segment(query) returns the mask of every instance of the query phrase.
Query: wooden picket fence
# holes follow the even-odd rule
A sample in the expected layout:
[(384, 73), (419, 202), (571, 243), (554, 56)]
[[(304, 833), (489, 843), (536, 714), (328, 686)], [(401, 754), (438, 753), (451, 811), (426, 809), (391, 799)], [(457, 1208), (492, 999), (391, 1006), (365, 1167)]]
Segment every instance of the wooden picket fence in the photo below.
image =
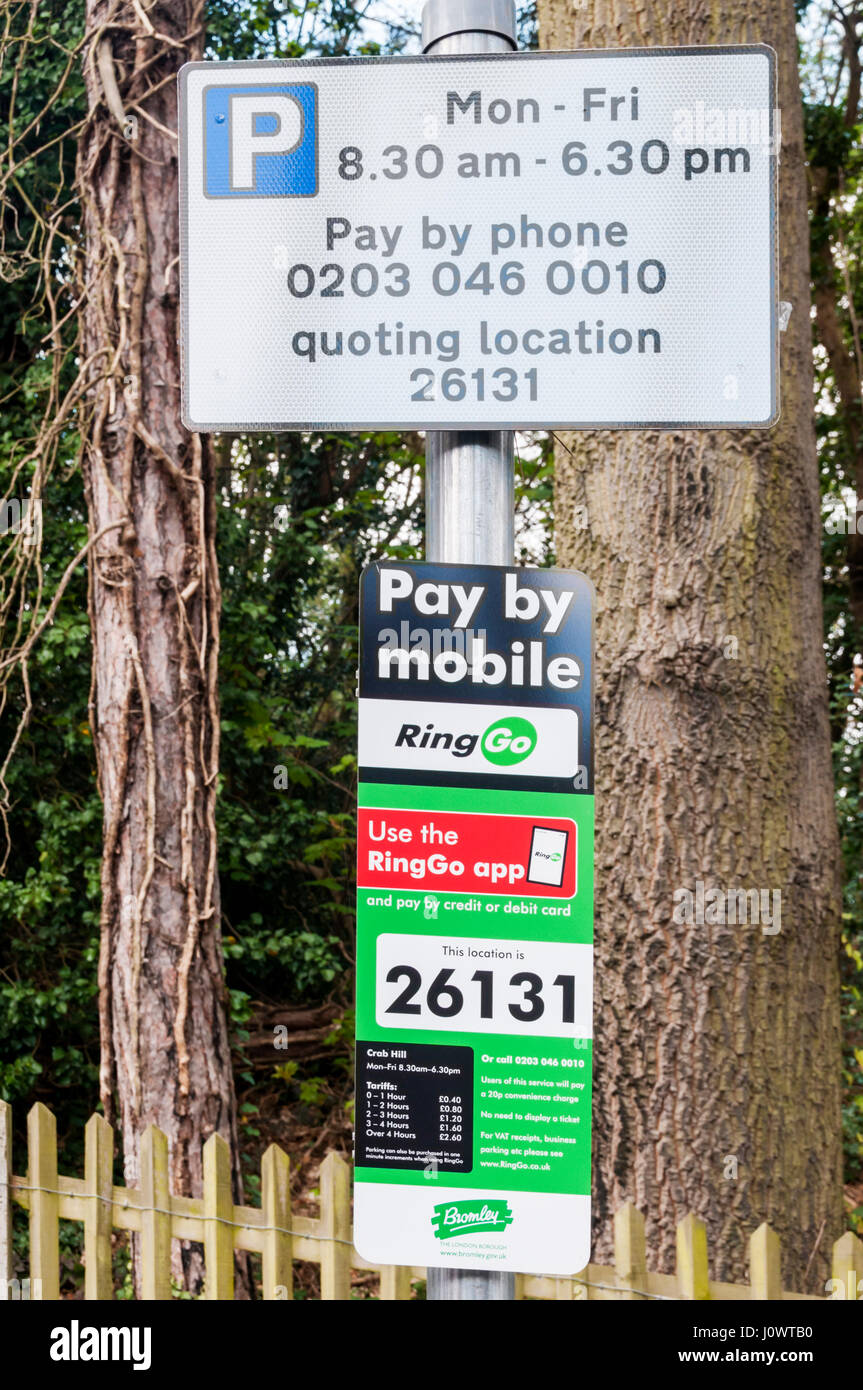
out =
[[(352, 1249), (350, 1167), (337, 1153), (328, 1154), (320, 1171), (320, 1217), (291, 1216), (289, 1159), (276, 1144), (267, 1149), (261, 1163), (261, 1208), (232, 1204), (229, 1146), (218, 1133), (205, 1143), (203, 1198), (173, 1196), (169, 1190), (168, 1141), (162, 1131), (150, 1126), (141, 1138), (139, 1188), (129, 1189), (113, 1184), (114, 1143), (112, 1127), (101, 1116), (92, 1114), (85, 1131), (84, 1180), (58, 1174), (55, 1117), (39, 1102), (28, 1114), (28, 1164), (26, 1177), (13, 1176), (11, 1157), (11, 1106), (0, 1101), (0, 1299), (22, 1296), (21, 1282), (12, 1277), (12, 1202), (29, 1211), (30, 1275), (23, 1297), (59, 1299), (59, 1219), (84, 1223), (85, 1299), (109, 1300), (113, 1297), (111, 1229), (136, 1232), (140, 1237), (143, 1299), (171, 1299), (171, 1239), (198, 1241), (204, 1246), (207, 1299), (230, 1300), (234, 1292), (234, 1249), (260, 1254), (264, 1300), (291, 1299), (293, 1260), (319, 1263), (322, 1300), (350, 1299), (352, 1270), (377, 1270)], [(643, 1216), (629, 1204), (615, 1214), (615, 1267), (590, 1266), (568, 1279), (526, 1275), (517, 1277), (517, 1298), (551, 1300), (638, 1299), (730, 1300), (807, 1300), (819, 1297), (781, 1290), (779, 1237), (764, 1223), (750, 1238), (750, 1285), (730, 1284), (709, 1280), (706, 1228), (693, 1214), (677, 1227), (677, 1273), (659, 1274), (647, 1271)], [(863, 1241), (848, 1231), (833, 1246), (832, 1274), (851, 1295), (863, 1273)], [(411, 1298), (411, 1280), (425, 1278), (424, 1268), (380, 1267), (380, 1299), (402, 1300)]]

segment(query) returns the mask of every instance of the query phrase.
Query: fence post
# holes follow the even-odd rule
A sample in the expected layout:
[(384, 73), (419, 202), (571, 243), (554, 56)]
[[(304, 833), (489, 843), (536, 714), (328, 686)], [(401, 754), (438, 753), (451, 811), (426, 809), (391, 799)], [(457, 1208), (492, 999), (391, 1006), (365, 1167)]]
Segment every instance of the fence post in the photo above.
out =
[(411, 1296), (411, 1269), (407, 1266), (386, 1266), (381, 1268), (380, 1279), (380, 1297), (381, 1301), (409, 1300)]
[(0, 1302), (12, 1298), (13, 1284), (12, 1205), (12, 1107), (5, 1101), (0, 1101)]
[(94, 1113), (87, 1122), (85, 1130), (85, 1193), (90, 1194), (85, 1200), (84, 1233), (85, 1274), (85, 1300), (111, 1300), (113, 1296), (112, 1262), (111, 1251), (113, 1176), (113, 1130), (104, 1117)]
[(750, 1276), (751, 1296), (753, 1300), (782, 1300), (782, 1294), (780, 1238), (765, 1222), (760, 1225), (750, 1238)]
[(205, 1288), (207, 1301), (232, 1301), (234, 1296), (233, 1222), (234, 1216), (231, 1181), (231, 1158), (228, 1144), (221, 1134), (214, 1132), (206, 1141), (203, 1152), (203, 1195), (206, 1275)]
[(620, 1299), (641, 1301), (644, 1295), (636, 1290), (647, 1291), (647, 1274), (644, 1218), (632, 1203), (626, 1203), (614, 1216), (614, 1240), (616, 1281), (621, 1287)]
[(164, 1133), (153, 1125), (146, 1128), (140, 1140), (140, 1182), (143, 1202), (141, 1238), (141, 1280), (142, 1300), (161, 1301), (171, 1299), (171, 1227), (170, 1208), (171, 1204), (168, 1173), (168, 1141)]
[(30, 1210), (30, 1285), (32, 1298), (53, 1301), (59, 1299), (59, 1206), (56, 1131), (56, 1119), (42, 1103), (36, 1102), (28, 1113), (28, 1179)]
[(692, 1300), (710, 1300), (706, 1229), (703, 1223), (690, 1212), (678, 1225), (676, 1234), (677, 1254), (677, 1276), (681, 1299)]
[(289, 1233), (291, 1224), (290, 1160), (277, 1144), (271, 1143), (263, 1155), (261, 1167), (261, 1203), (265, 1225), (270, 1228), (264, 1235), (262, 1262), (262, 1291), (264, 1300), (293, 1299), (292, 1237)]
[(851, 1231), (847, 1231), (833, 1244), (832, 1271), (832, 1279), (840, 1281), (845, 1291), (845, 1298), (858, 1300), (858, 1288), (863, 1294), (863, 1242)]
[(335, 1152), (329, 1152), (321, 1166), (320, 1195), (321, 1214), (320, 1227), (324, 1240), (321, 1250), (321, 1300), (348, 1300), (350, 1295), (351, 1224), (350, 1219), (350, 1170), (343, 1158)]

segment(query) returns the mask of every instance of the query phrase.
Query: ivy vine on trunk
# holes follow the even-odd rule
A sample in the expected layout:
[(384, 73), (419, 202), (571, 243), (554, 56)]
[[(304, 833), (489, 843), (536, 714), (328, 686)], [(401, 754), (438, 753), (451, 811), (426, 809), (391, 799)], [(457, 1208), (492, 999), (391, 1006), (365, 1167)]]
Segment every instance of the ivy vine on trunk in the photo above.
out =
[[(185, 430), (179, 417), (177, 72), (182, 63), (202, 56), (203, 0), (172, 0), (146, 9), (123, 0), (88, 0), (84, 60), (89, 112), (81, 137), (78, 172), (86, 248), (82, 349), (89, 366), (89, 422), (84, 440), (83, 471), (91, 534), (102, 537), (90, 550), (89, 603), (94, 655), (90, 706), (104, 810), (99, 988), (102, 1105), (111, 1119), (116, 1105), (123, 1138), (127, 1183), (137, 1181), (139, 1136), (152, 1123), (169, 1135), (173, 1192), (198, 1196), (202, 1181), (202, 1144), (214, 1130), (224, 1134), (234, 1152), (236, 1200), (241, 1200), (235, 1110), (222, 966), (215, 816), (219, 747), (217, 684), (220, 594), (214, 539), (215, 519), (212, 457), (206, 440)], [(200, 1250), (187, 1246), (175, 1259), (175, 1276), (198, 1288), (203, 1274)]]

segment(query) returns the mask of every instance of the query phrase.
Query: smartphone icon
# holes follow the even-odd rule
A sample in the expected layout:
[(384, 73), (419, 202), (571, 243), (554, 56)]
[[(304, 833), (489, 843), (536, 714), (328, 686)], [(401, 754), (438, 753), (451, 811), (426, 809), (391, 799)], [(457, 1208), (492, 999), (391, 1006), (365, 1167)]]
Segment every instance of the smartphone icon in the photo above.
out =
[(526, 881), (559, 887), (562, 885), (569, 837), (569, 832), (540, 826), (533, 827)]

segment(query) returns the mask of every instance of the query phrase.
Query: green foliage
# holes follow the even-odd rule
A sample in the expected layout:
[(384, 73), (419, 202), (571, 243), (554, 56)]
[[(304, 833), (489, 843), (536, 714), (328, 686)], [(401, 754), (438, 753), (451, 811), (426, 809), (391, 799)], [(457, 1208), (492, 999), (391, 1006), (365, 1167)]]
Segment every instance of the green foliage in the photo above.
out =
[[(843, 1130), (847, 1179), (858, 1182), (863, 1176), (863, 892), (860, 885), (863, 860), (863, 822), (861, 796), (863, 773), (863, 633), (856, 629), (850, 609), (846, 535), (832, 523), (822, 528), (823, 592), (836, 802), (843, 866), (842, 948), (840, 954), (841, 1001), (843, 1025)], [(858, 113), (848, 111), (848, 68), (836, 15), (821, 3), (797, 5), (804, 41), (801, 57), (806, 145), (812, 184), (810, 231), (816, 291), (828, 291), (834, 303), (848, 358), (860, 354), (859, 328), (863, 307), (863, 229), (861, 127)], [(817, 322), (814, 326), (816, 421), (824, 520), (853, 509), (862, 403), (842, 401), (829, 356), (819, 341)]]
[[(32, 656), (29, 680), (33, 711), (6, 776), (6, 805), (11, 808), (12, 836), (4, 879), (0, 880), (0, 1093), (13, 1100), (62, 1099), (60, 1124), (77, 1129), (92, 1107), (98, 1064), (98, 1031), (95, 1020), (101, 818), (87, 718), (89, 660), (85, 573), (74, 579), (63, 607)], [(38, 468), (44, 480), (53, 468), (50, 495), (44, 502), (41, 566), (31, 565), (17, 594), (9, 589), (18, 551), (13, 534), (0, 539), (0, 591), (26, 637), (41, 590), (44, 603), (88, 533), (79, 478), (73, 475), (78, 443), (73, 424), (44, 450), (30, 450), (58, 393), (67, 390), (74, 375), (75, 318), (56, 331), (52, 352), (45, 347), (51, 325), (42, 258), (53, 266), (51, 291), (58, 319), (72, 308), (71, 245), (78, 212), (72, 191), (76, 150), (68, 132), (84, 110), (83, 78), (76, 50), (83, 34), (83, 8), (49, 0), (37, 7), (12, 1), (6, 8), (0, 84), (9, 153), (2, 170), (2, 252), (0, 266), (0, 394), (4, 406), (0, 437), (0, 494), (25, 503)], [(26, 692), (20, 681), (10, 686), (0, 717), (0, 747), (5, 755), (26, 705)]]
[(336, 987), (348, 990), (352, 942), (355, 770), (355, 672), (357, 664), (357, 590), (360, 568), (370, 558), (411, 549), (419, 528), (421, 497), (417, 444), (390, 433), (367, 437), (291, 436), (223, 441), (218, 541), (224, 594), (221, 679), (222, 723), (222, 779), (219, 812), (222, 890), (229, 978), (240, 989), (295, 1000), (320, 998)]
[[(219, 547), (224, 599), (221, 682), (223, 741), (220, 825), (227, 967), (234, 1026), (242, 1032), (254, 997), (317, 1000), (336, 988), (348, 989), (353, 828), (353, 671), (356, 665), (356, 585), (359, 566), (369, 554), (406, 553), (416, 536), (421, 500), (416, 444), (385, 434), (369, 439), (322, 437), (223, 442)], [(96, 993), (101, 815), (88, 713), (90, 658), (85, 569), (81, 566), (33, 656), (30, 677), (33, 711), (7, 775), (13, 841), (0, 888), (0, 1093), (17, 1102), (17, 1114), (39, 1096), (50, 1102), (80, 1147), (83, 1121), (96, 1102), (98, 1057)], [(67, 322), (59, 356), (47, 358), (42, 341), (49, 325), (39, 264), (43, 250), (55, 258), (54, 289), (61, 314), (72, 307), (66, 238), (81, 238), (74, 192), (75, 126), (86, 110), (79, 59), (71, 53), (82, 36), (83, 6), (39, 5), (29, 45), (23, 44), (32, 6), (10, 5), (10, 39), (3, 45), (0, 96), (8, 112), (15, 86), (14, 128), (21, 180), (8, 183), (3, 230), (10, 256), (0, 263), (0, 394), (5, 400), (0, 436), (0, 489), (26, 500), (31, 474), (16, 475), (16, 464), (42, 426), (54, 372), (64, 390), (73, 371), (74, 315)], [(346, 5), (298, 7), (217, 3), (210, 8), (214, 50), (254, 58), (278, 51), (338, 52), (361, 43), (358, 12)], [(73, 418), (61, 441), (43, 509), (42, 585), (44, 606), (87, 533)], [(0, 750), (8, 749), (26, 702), (21, 682), (12, 686), (0, 720)], [(408, 477), (403, 504), (391, 507), (383, 488)], [(274, 787), (275, 765), (286, 768), (287, 788)], [(20, 611), (25, 634), (33, 612), (29, 600)], [(11, 551), (2, 539), (7, 574)]]
[(275, 4), (270, 0), (208, 0), (207, 9), (208, 56), (229, 59), (289, 58), (358, 55), (373, 56), (382, 52), (399, 52), (419, 31), (417, 19), (408, 14), (401, 18), (392, 9), (379, 21), (372, 6), (359, 6), (340, 0), (312, 0), (308, 3)]

